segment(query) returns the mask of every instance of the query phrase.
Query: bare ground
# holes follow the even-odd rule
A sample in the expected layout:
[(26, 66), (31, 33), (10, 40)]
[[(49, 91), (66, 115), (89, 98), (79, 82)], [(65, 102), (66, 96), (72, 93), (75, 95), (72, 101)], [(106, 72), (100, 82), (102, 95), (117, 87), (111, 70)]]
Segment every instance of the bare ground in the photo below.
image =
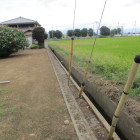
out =
[[(21, 52), (6, 59), (0, 59), (0, 81), (7, 80), (12, 81), (8, 84), (0, 84), (0, 140), (72, 140), (70, 139), (76, 140), (77, 136), (72, 123), (66, 107), (55, 75), (52, 66), (48, 57), (46, 49), (41, 49), (39, 50), (26, 50)], [(64, 122), (65, 120), (69, 120), (70, 124), (65, 126)]]

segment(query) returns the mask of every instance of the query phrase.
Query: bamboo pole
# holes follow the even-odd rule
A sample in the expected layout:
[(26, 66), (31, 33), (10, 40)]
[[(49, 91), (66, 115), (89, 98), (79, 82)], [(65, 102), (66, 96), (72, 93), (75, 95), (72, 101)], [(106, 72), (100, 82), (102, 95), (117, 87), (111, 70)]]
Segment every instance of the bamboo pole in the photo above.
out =
[(71, 41), (71, 50), (69, 62), (69, 68), (68, 81), (68, 86), (69, 84), (70, 77), (71, 75), (72, 67), (72, 63), (73, 53), (74, 39), (72, 36)]
[(87, 78), (87, 76), (91, 63), (91, 61), (89, 61), (87, 65), (87, 68), (84, 74), (83, 83), (82, 81), (81, 87), (79, 93), (79, 98), (83, 97), (82, 96), (82, 93), (85, 87), (85, 82)]
[(10, 83), (10, 81), (0, 81), (0, 84)]
[(134, 62), (133, 64), (128, 78), (126, 84), (124, 88), (124, 90), (121, 97), (116, 110), (114, 114), (110, 130), (108, 137), (108, 140), (112, 140), (112, 137), (116, 127), (118, 121), (121, 113), (122, 111), (128, 96), (130, 90), (133, 84), (134, 80), (136, 76), (136, 74), (138, 70), (140, 62), (140, 55), (136, 55), (135, 60), (134, 58)]

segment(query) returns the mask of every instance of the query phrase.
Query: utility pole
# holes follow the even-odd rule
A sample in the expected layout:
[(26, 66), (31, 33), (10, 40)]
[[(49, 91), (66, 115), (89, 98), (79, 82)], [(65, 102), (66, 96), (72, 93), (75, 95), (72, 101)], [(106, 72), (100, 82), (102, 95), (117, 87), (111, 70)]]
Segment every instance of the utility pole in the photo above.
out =
[(136, 33), (136, 19), (135, 22), (134, 27), (135, 35)]
[(123, 37), (124, 29), (123, 24), (121, 27), (121, 33)]
[(52, 28), (52, 40), (53, 38), (53, 26)]
[(94, 36), (94, 22), (93, 24), (93, 38)]
[[(98, 23), (100, 22), (96, 21), (96, 23), (95, 21), (97, 29), (96, 32), (98, 31)], [(97, 34), (97, 36), (98, 36), (98, 35)]]
[(117, 28), (117, 36), (118, 34), (119, 23), (118, 21)]

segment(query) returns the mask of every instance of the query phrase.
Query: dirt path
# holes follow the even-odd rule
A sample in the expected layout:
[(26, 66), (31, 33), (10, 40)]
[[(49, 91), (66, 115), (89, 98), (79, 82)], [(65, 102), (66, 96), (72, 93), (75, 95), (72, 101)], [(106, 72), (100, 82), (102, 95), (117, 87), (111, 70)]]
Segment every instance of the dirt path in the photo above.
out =
[[(65, 104), (55, 75), (47, 53), (47, 49), (42, 49), (38, 50), (27, 50), (23, 51), (12, 57), (7, 59), (0, 59), (0, 81), (7, 80), (11, 81), (11, 84), (0, 85), (0, 140), (69, 140), (74, 139), (72, 140), (77, 140), (77, 136), (72, 123)], [(65, 126), (64, 120), (69, 120), (70, 124)]]

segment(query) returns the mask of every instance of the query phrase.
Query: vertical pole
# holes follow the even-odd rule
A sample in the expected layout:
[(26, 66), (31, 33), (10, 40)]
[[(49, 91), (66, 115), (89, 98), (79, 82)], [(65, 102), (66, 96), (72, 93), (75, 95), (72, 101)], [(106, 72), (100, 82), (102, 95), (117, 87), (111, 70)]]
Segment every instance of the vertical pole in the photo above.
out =
[(52, 28), (52, 40), (53, 38), (53, 26)]
[(140, 55), (136, 55), (135, 60), (134, 58), (134, 62), (133, 64), (128, 78), (126, 84), (124, 88), (124, 90), (121, 97), (116, 110), (114, 114), (110, 130), (108, 137), (108, 140), (112, 140), (112, 137), (116, 127), (118, 121), (121, 113), (122, 111), (128, 96), (130, 90), (133, 84), (134, 80), (136, 76), (136, 74), (138, 70), (140, 62)]
[(83, 82), (82, 82), (79, 94), (79, 98), (83, 97), (82, 96), (82, 93), (85, 87), (85, 82), (87, 78), (87, 76), (91, 63), (91, 61), (89, 61), (87, 67), (87, 68), (84, 75)]
[(93, 39), (94, 37), (94, 22), (93, 24)]
[(68, 82), (68, 86), (69, 84), (70, 77), (71, 75), (72, 65), (73, 51), (74, 41), (74, 37), (72, 37), (71, 40), (71, 50), (69, 62), (69, 69)]

